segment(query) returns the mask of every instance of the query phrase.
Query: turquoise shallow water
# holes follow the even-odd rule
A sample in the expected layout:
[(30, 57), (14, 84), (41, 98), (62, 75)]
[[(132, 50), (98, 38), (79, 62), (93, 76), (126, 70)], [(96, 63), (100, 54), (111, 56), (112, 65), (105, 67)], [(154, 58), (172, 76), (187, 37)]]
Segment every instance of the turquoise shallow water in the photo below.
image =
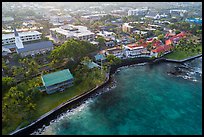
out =
[[(199, 76), (195, 75), (196, 81), (185, 79), (181, 77), (175, 77), (166, 73), (173, 68), (177, 64), (169, 63), (161, 63), (163, 64), (151, 65), (137, 65), (133, 67), (123, 68), (115, 74), (116, 87), (93, 98), (94, 99), (89, 99), (83, 104), (70, 112), (64, 113), (64, 115), (59, 118), (49, 126), (45, 128), (41, 134), (56, 134), (60, 135), (75, 134), (81, 134), (85, 135), (89, 134), (106, 135), (118, 134), (123, 135), (160, 135), (160, 134), (164, 135), (168, 134), (173, 135), (187, 134), (189, 135), (202, 134), (202, 84), (201, 75)], [(197, 62), (197, 68), (194, 62), (192, 63), (195, 67), (196, 70), (201, 70), (201, 59)]]

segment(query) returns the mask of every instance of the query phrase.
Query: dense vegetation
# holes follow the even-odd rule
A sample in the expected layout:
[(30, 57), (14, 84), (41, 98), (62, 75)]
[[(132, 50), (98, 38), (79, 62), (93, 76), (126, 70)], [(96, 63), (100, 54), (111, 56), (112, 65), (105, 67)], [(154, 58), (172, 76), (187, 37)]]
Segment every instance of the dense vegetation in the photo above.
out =
[[(87, 60), (89, 54), (97, 50), (98, 48), (88, 42), (75, 40), (71, 39), (66, 42), (60, 46), (55, 48), (50, 55), (50, 63), (47, 65), (56, 69), (54, 71), (60, 70), (59, 66), (63, 66), (70, 69), (75, 79), (74, 86), (67, 89), (62, 93), (56, 93), (52, 95), (48, 95), (44, 93), (39, 92), (36, 87), (42, 85), (41, 81), (40, 76), (32, 78), (33, 75), (40, 73), (44, 74), (49, 72), (40, 72), (38, 68), (42, 66), (39, 62), (37, 63), (37, 59), (29, 58), (22, 58), (16, 59), (20, 62), (20, 66), (13, 66), (10, 71), (11, 75), (10, 77), (2, 77), (3, 84), (2, 88), (4, 91), (2, 106), (3, 109), (2, 114), (3, 129), (2, 130), (3, 134), (7, 134), (18, 127), (18, 128), (23, 127), (47, 112), (56, 107), (60, 104), (69, 99), (82, 93), (87, 91), (104, 82), (106, 70), (104, 68), (102, 71), (98, 68), (89, 69), (84, 65), (80, 62), (86, 60)], [(25, 80), (17, 84), (15, 81), (18, 75), (26, 78)], [(2, 64), (4, 69), (9, 68), (5, 63)]]

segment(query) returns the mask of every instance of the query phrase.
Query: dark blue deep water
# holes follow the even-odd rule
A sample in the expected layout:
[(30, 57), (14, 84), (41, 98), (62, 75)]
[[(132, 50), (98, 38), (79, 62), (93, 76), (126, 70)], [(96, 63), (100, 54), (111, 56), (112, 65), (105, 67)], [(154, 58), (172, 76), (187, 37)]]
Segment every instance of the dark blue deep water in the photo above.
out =
[(202, 72), (202, 58), (197, 59), (186, 63), (184, 65), (190, 66), (192, 70), (186, 70), (187, 73), (179, 76), (169, 75), (167, 72), (171, 70), (176, 66), (180, 65), (182, 64), (166, 63), (162, 63), (151, 65), (147, 64), (143, 65), (137, 65), (120, 69), (114, 76), (116, 86), (110, 90), (104, 89), (101, 94), (89, 99), (77, 108), (65, 113), (41, 131), (41, 134), (68, 135), (88, 135), (92, 134), (103, 135), (110, 135), (114, 134), (119, 135), (164, 135), (168, 134), (173, 135), (179, 135), (184, 134), (193, 135), (202, 134), (202, 78), (201, 80)]

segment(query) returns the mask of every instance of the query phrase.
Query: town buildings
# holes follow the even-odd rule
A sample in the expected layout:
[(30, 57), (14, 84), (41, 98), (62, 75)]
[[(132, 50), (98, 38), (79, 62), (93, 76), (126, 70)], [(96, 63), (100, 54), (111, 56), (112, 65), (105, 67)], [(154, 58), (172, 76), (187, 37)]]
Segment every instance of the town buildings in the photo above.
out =
[(149, 11), (145, 16), (145, 18), (158, 19), (160, 19), (161, 18), (158, 12), (154, 11)]
[(130, 15), (137, 16), (143, 16), (148, 12), (148, 8), (144, 8), (140, 9), (134, 9), (128, 10), (128, 16), (132, 16)]
[(74, 38), (79, 40), (92, 41), (95, 39), (95, 34), (89, 30), (88, 31), (87, 27), (83, 26), (76, 26), (68, 24), (69, 25), (65, 25), (58, 28), (51, 28), (50, 31), (51, 36), (54, 37), (54, 38), (64, 42), (65, 41), (71, 38)]
[(105, 54), (108, 55), (112, 54), (113, 55), (119, 58), (123, 58), (124, 56), (124, 52), (122, 47), (120, 46), (116, 46), (118, 47), (115, 47), (107, 49), (106, 50)]
[(133, 43), (134, 44), (129, 44), (124, 46), (124, 54), (127, 58), (142, 57), (142, 56), (145, 57), (149, 57), (149, 53), (146, 48), (143, 44)]
[(183, 17), (187, 14), (187, 11), (186, 10), (174, 9), (175, 10), (170, 10), (170, 14), (172, 18)]
[(70, 71), (68, 70), (70, 69), (66, 69), (52, 73), (41, 76), (41, 80), (42, 78), (43, 85), (47, 94), (51, 94), (57, 91), (63, 91), (64, 89), (73, 85), (74, 78)]
[(82, 16), (80, 17), (84, 20), (89, 20), (94, 21), (98, 20), (103, 17), (107, 15), (108, 14), (94, 14), (92, 15), (88, 15)]
[[(42, 33), (41, 33), (37, 31), (29, 31), (27, 32), (22, 32), (18, 33), (20, 38), (22, 41), (23, 42), (33, 41), (36, 40), (40, 40), (41, 38)], [(2, 34), (2, 47), (3, 45), (14, 44), (15, 42), (15, 37), (14, 33), (10, 33), (12, 34)]]
[(162, 46), (158, 46), (156, 49), (152, 50), (151, 51), (150, 55), (153, 56), (158, 57), (159, 55), (159, 53), (163, 53), (163, 55), (164, 55), (171, 52), (171, 49), (174, 48), (170, 45), (160, 45)]
[[(10, 44), (4, 45), (2, 47), (2, 55), (5, 56), (9, 54), (9, 53), (13, 53), (17, 52), (19, 54), (23, 57), (31, 55), (32, 56), (36, 55), (37, 54), (43, 54), (54, 49), (54, 46), (52, 42), (50, 41), (43, 41), (31, 43), (23, 44), (22, 39), (22, 35), (20, 36), (18, 32), (17, 32), (15, 28), (14, 31), (14, 36), (15, 36), (14, 38), (15, 42), (14, 44)], [(36, 36), (37, 35), (32, 36), (28, 35), (33, 39), (35, 39), (36, 38), (32, 38)], [(23, 38), (25, 37), (27, 36), (23, 36)], [(9, 42), (12, 43), (14, 42)], [(37, 39), (38, 41), (38, 38)]]
[(115, 33), (106, 31), (99, 31), (101, 32), (97, 33), (97, 36), (100, 36), (104, 38), (105, 40), (105, 44), (107, 47), (111, 47), (115, 46), (116, 42), (115, 44), (116, 38), (115, 39), (116, 34)]
[(130, 23), (124, 23), (122, 26), (122, 31), (125, 32), (129, 33), (132, 32), (134, 27), (130, 25), (128, 24)]

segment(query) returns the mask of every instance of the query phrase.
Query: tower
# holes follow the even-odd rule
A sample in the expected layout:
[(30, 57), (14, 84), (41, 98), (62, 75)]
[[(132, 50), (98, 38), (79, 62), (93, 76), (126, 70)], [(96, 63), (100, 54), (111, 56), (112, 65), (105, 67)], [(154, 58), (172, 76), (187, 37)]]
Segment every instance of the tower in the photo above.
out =
[(14, 28), (15, 42), (17, 49), (25, 48), (24, 47), (22, 41), (20, 38), (19, 34), (17, 33), (16, 28)]

